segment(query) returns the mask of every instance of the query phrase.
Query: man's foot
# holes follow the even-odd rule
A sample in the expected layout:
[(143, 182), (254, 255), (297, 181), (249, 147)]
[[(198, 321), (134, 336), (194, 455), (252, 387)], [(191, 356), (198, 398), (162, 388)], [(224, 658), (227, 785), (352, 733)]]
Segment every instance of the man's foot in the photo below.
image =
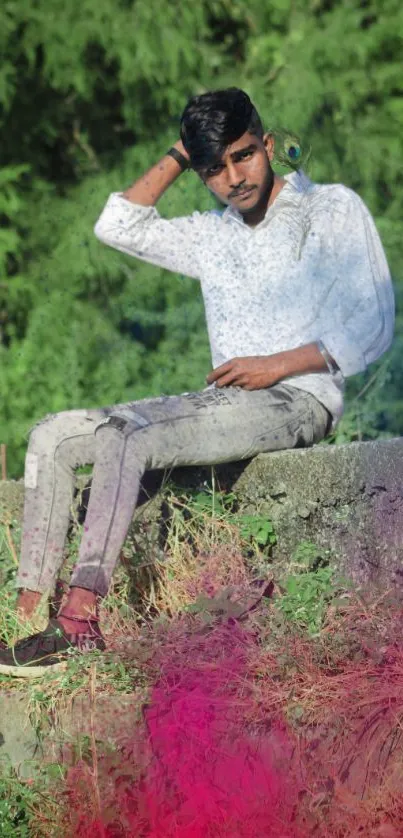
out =
[(77, 587), (71, 587), (57, 616), (58, 621), (67, 635), (74, 634), (85, 634), (89, 628), (94, 627), (94, 630), (99, 632), (98, 625), (98, 595), (92, 591)]
[(15, 607), (18, 616), (21, 621), (30, 622), (42, 616), (46, 607), (47, 609), (48, 594), (29, 590), (21, 590), (18, 595)]
[(17, 677), (37, 677), (47, 672), (66, 668), (66, 661), (72, 648), (83, 652), (105, 649), (105, 643), (96, 623), (86, 623), (85, 633), (76, 632), (71, 634), (67, 634), (58, 620), (54, 619), (49, 621), (46, 629), (17, 643), (13, 647), (6, 649), (0, 649), (0, 675), (8, 674)]
[(14, 621), (15, 625), (14, 636), (14, 643), (31, 634), (44, 630), (49, 620), (49, 613), (48, 594), (29, 590), (21, 590), (18, 595), (15, 606), (15, 617)]
[(18, 595), (16, 603), (16, 609), (19, 613), (21, 617), (28, 620), (32, 618), (40, 606), (42, 600), (43, 594), (40, 592), (28, 590), (21, 590)]

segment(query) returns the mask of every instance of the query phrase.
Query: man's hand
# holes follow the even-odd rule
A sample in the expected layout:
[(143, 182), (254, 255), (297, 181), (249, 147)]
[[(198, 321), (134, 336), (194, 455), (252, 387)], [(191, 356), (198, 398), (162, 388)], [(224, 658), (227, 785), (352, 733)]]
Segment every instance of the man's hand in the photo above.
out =
[(316, 343), (311, 343), (300, 347), (266, 356), (250, 356), (235, 358), (218, 367), (209, 374), (206, 379), (208, 384), (215, 382), (217, 387), (240, 386), (247, 390), (263, 389), (272, 386), (287, 377), (309, 373), (328, 372), (327, 364)]
[(220, 366), (211, 372), (206, 379), (208, 384), (215, 382), (217, 387), (234, 386), (240, 386), (247, 390), (261, 389), (269, 387), (275, 384), (285, 375), (284, 366), (280, 361), (280, 352), (278, 355), (266, 356), (254, 356), (235, 358)]

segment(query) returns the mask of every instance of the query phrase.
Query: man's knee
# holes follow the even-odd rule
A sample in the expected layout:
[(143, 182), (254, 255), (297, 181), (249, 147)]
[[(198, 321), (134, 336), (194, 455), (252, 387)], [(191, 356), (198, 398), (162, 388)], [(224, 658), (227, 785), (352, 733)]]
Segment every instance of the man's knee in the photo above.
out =
[(113, 432), (125, 437), (132, 437), (136, 432), (149, 428), (152, 424), (148, 419), (133, 411), (130, 413), (121, 412), (114, 412), (96, 426), (95, 432), (96, 436), (103, 435), (108, 435)]
[(64, 438), (69, 436), (73, 426), (77, 424), (77, 420), (86, 419), (87, 414), (87, 410), (71, 410), (52, 414), (48, 414), (33, 427), (29, 434), (29, 448), (34, 448), (42, 450), (47, 450), (59, 444)]

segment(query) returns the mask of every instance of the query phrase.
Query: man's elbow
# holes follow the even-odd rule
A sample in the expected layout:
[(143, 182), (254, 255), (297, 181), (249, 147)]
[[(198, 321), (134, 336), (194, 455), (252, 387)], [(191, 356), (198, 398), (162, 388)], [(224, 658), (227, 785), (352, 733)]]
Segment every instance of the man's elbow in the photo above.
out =
[(389, 350), (392, 346), (394, 338), (395, 331), (393, 325), (388, 328), (384, 330), (383, 339), (379, 348), (379, 353), (378, 358)]
[(375, 343), (369, 348), (365, 354), (366, 367), (379, 359), (392, 347), (394, 336), (394, 327), (393, 323), (385, 324)]
[(126, 237), (123, 236), (122, 232), (113, 227), (109, 224), (105, 224), (102, 217), (98, 220), (93, 229), (94, 234), (99, 241), (103, 244), (126, 253)]
[[(97, 221), (93, 229), (94, 234), (98, 240), (105, 244), (110, 244), (111, 239), (110, 232), (102, 220), (101, 216)], [(109, 231), (109, 236), (108, 234)]]

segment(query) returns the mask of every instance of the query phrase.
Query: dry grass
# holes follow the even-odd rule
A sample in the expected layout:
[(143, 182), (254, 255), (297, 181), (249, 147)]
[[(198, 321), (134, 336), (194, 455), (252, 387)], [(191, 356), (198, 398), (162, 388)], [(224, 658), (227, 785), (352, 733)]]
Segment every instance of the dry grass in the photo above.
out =
[[(226, 675), (225, 688), (231, 683), (233, 700), (239, 707), (239, 735), (249, 730), (264, 740), (268, 727), (281, 722), (294, 744), (289, 769), (299, 790), (298, 835), (325, 838), (397, 838), (403, 834), (403, 647), (399, 645), (402, 609), (387, 596), (364, 600), (361, 595), (347, 594), (338, 605), (330, 604), (321, 634), (314, 640), (285, 621), (276, 607), (282, 592), (274, 586), (271, 599), (262, 599), (245, 561), (236, 547), (222, 544), (208, 553), (195, 554), (194, 545), (179, 549), (172, 562), (159, 564), (154, 583), (154, 602), (158, 608), (157, 619), (137, 624), (123, 653), (140, 660), (149, 685), (158, 683), (166, 660), (173, 661), (185, 680), (190, 672), (198, 672), (201, 678), (223, 677), (223, 661), (220, 657), (225, 627), (238, 624), (245, 629), (246, 670), (239, 676)], [(164, 694), (173, 687), (168, 679)], [(123, 627), (115, 623), (114, 631)]]
[[(403, 835), (403, 680), (402, 607), (387, 591), (381, 596), (345, 592), (342, 598), (329, 604), (320, 634), (313, 640), (283, 618), (277, 606), (282, 591), (275, 585), (272, 600), (261, 600), (238, 530), (226, 520), (203, 521), (185, 517), (178, 501), (167, 543), (167, 559), (148, 569), (143, 581), (141, 617), (146, 615), (146, 622), (132, 623), (131, 644), (126, 645), (126, 655), (140, 654), (151, 684), (161, 671), (161, 656), (184, 655), (182, 641), (186, 636), (188, 655), (182, 659), (185, 669), (191, 657), (211, 674), (212, 661), (209, 656), (200, 664), (200, 635), (205, 645), (206, 631), (214, 648), (214, 629), (229, 620), (246, 620), (254, 641), (249, 650), (248, 676), (233, 686), (236, 693), (250, 698), (242, 706), (244, 728), (263, 731), (269, 722), (282, 719), (295, 743), (293, 770), (304, 789), (300, 799), (300, 824), (307, 835), (334, 838), (366, 836), (370, 838), (396, 838)], [(115, 621), (113, 634), (128, 628)]]
[[(225, 683), (239, 707), (239, 736), (247, 730), (263, 740), (269, 727), (280, 722), (293, 744), (289, 769), (300, 792), (298, 800), (298, 834), (305, 838), (398, 838), (403, 835), (403, 681), (402, 606), (387, 592), (380, 596), (347, 592), (329, 603), (321, 629), (314, 639), (286, 619), (279, 606), (283, 588), (275, 584), (270, 587), (270, 598), (262, 598), (264, 579), (260, 586), (240, 533), (227, 516), (191, 515), (181, 498), (174, 499), (164, 559), (144, 561), (137, 565), (135, 606), (128, 604), (130, 584), (124, 570), (119, 571), (112, 590), (102, 606), (101, 619), (111, 652), (110, 668), (99, 663), (96, 686), (92, 670), (77, 669), (55, 683), (38, 687), (54, 707), (62, 695), (91, 691), (95, 702), (97, 693), (114, 689), (118, 664), (123, 667), (121, 687), (129, 690), (134, 682), (152, 690), (164, 673), (164, 660), (174, 661), (178, 670), (198, 672), (203, 677), (222, 676), (221, 642), (226, 628), (239, 624), (245, 632), (245, 666), (240, 676), (229, 673)], [(104, 793), (112, 806), (114, 787), (92, 749), (90, 766), (77, 766), (74, 783), (81, 772), (92, 772), (83, 805), (94, 814), (93, 838), (108, 834), (95, 814)], [(122, 769), (132, 771), (131, 782), (137, 783), (136, 771), (126, 761)], [(93, 771), (96, 763), (96, 800), (93, 793)], [(73, 838), (65, 816), (65, 838)], [(120, 778), (118, 761), (114, 777)], [(127, 730), (127, 742), (134, 735)]]

